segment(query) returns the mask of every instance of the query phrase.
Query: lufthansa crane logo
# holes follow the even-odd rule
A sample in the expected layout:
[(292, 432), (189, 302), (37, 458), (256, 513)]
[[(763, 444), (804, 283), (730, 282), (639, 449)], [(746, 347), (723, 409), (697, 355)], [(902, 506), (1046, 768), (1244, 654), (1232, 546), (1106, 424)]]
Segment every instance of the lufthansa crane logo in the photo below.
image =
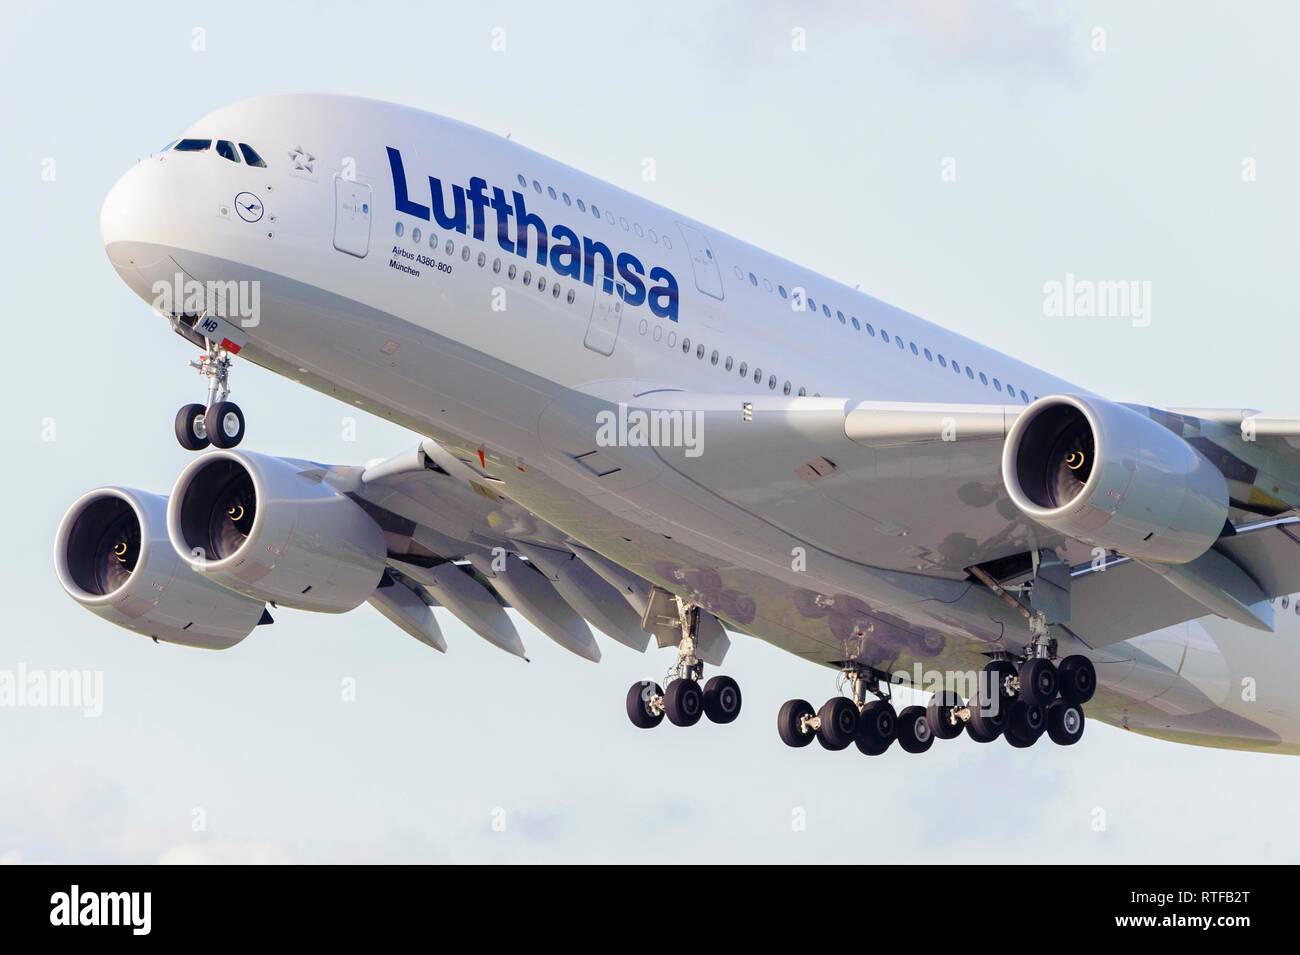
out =
[(235, 206), (240, 217), (245, 221), (252, 223), (259, 221), (264, 213), (264, 207), (260, 200), (253, 194), (245, 191), (238, 194), (235, 198)]

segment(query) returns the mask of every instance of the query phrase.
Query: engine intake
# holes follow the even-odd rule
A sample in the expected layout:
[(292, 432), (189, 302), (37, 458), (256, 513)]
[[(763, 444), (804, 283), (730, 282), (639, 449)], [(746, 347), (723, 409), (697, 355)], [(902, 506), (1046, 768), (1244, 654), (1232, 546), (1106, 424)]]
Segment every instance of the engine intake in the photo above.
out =
[(167, 511), (167, 530), (174, 550), (215, 582), (253, 598), (300, 609), (327, 612), (346, 612), (372, 596), (385, 567), (387, 549), (382, 530), (359, 506), (324, 480), (325, 469), (315, 464), (242, 451), (213, 451), (193, 461), (178, 477)]
[(1154, 420), (1130, 408), (1098, 398), (1062, 395), (1043, 397), (1024, 410), (1009, 431), (1003, 451), (1002, 474), (1009, 496), (1021, 511), (1042, 524), (1075, 539), (1133, 557), (1168, 563), (1186, 563), (1202, 555), (1219, 538), (1228, 515), (1228, 488), (1223, 474), (1193, 446)]
[(191, 571), (173, 550), (165, 532), (167, 499), (158, 495), (126, 488), (106, 487), (89, 492), (76, 501), (61, 520), (56, 536), (55, 551), (56, 573), (65, 591), (79, 604), (116, 625), (159, 640), (208, 649), (225, 649), (242, 641), (265, 616), (263, 603), (229, 591)]

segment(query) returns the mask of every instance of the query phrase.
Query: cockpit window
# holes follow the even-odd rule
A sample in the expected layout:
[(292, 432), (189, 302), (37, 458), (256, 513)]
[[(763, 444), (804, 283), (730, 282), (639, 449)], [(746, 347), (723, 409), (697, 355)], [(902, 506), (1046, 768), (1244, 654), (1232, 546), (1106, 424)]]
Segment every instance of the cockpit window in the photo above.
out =
[(239, 148), (243, 155), (245, 161), (248, 165), (256, 167), (266, 167), (266, 163), (252, 147), (244, 143), (240, 143)]
[(186, 138), (178, 141), (173, 148), (176, 151), (203, 151), (209, 149), (211, 145), (211, 139), (196, 139)]
[(239, 163), (240, 159), (233, 143), (226, 140), (218, 140), (216, 150), (221, 157), (235, 163)]

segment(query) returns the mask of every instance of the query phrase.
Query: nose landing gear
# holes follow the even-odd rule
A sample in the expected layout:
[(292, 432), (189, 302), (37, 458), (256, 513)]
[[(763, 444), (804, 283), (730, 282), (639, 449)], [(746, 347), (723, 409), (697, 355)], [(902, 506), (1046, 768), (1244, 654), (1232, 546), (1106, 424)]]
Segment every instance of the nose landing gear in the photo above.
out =
[(178, 410), (175, 420), (175, 434), (182, 447), (191, 451), (202, 450), (210, 445), (219, 448), (233, 448), (241, 442), (245, 431), (245, 418), (239, 406), (229, 400), (229, 375), (232, 359), (230, 352), (208, 339), (206, 354), (191, 362), (190, 366), (208, 379), (208, 399), (206, 405), (188, 404)]

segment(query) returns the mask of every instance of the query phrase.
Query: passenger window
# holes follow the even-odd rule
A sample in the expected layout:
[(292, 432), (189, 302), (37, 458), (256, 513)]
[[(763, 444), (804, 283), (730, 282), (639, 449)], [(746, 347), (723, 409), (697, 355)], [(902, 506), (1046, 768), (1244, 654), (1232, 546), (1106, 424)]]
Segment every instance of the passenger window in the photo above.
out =
[(218, 155), (227, 160), (237, 164), (241, 162), (234, 145), (231, 141), (221, 140), (217, 142), (216, 151)]
[(260, 155), (250, 145), (241, 142), (238, 147), (243, 155), (244, 160), (249, 166), (265, 168), (266, 164)]

